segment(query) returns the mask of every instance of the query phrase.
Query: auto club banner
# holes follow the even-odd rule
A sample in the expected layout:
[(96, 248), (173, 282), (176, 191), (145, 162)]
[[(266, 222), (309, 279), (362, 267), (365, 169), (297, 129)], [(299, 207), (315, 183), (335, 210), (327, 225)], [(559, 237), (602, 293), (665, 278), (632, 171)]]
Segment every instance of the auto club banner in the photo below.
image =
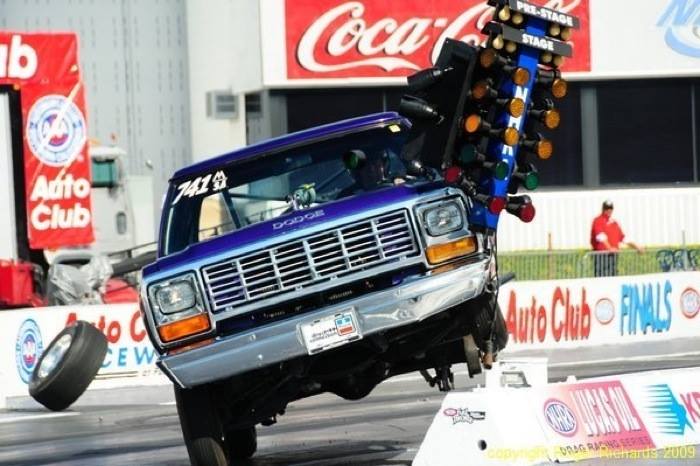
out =
[(54, 34), (31, 34), (8, 32), (0, 32), (0, 84), (10, 84), (20, 92), (22, 109), (25, 187), (29, 246), (35, 249), (51, 249), (65, 246), (90, 244), (94, 239), (92, 225), (90, 160), (87, 151), (87, 135), (84, 93), (78, 61), (77, 35), (68, 33)]
[[(445, 0), (388, 2), (383, 0), (285, 0), (284, 32), (285, 36), (287, 81), (338, 78), (381, 78), (406, 76), (434, 64), (445, 38), (456, 38), (472, 44), (482, 43), (486, 36), (480, 32), (493, 16), (493, 9), (483, 0), (466, 0), (458, 2)], [(564, 72), (587, 72), (591, 69), (590, 48), (589, 0), (534, 0), (539, 4), (571, 14), (581, 19), (581, 28), (575, 31), (570, 42), (575, 48), (574, 58), (561, 67)]]
[[(499, 291), (499, 302), (510, 337), (506, 352), (516, 352), (520, 350), (571, 348), (611, 345), (633, 342), (647, 342), (696, 337), (700, 332), (700, 271), (614, 277), (513, 282), (505, 284)], [(618, 356), (624, 356), (623, 350)]]

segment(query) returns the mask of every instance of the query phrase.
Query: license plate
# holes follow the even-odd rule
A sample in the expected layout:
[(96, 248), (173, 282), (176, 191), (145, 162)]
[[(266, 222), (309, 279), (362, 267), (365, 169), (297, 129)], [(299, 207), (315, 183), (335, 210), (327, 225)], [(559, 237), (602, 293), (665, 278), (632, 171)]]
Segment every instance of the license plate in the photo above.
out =
[(308, 353), (313, 354), (354, 341), (359, 340), (361, 336), (358, 330), (357, 321), (354, 311), (351, 309), (309, 323), (301, 325), (301, 331)]

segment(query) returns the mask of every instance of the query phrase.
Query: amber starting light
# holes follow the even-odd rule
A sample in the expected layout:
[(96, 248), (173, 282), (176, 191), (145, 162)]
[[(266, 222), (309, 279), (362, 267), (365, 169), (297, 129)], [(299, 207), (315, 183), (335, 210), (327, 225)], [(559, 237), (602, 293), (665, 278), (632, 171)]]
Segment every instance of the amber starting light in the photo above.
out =
[(560, 115), (558, 111), (554, 109), (545, 112), (543, 119), (545, 126), (550, 129), (555, 129), (559, 126), (561, 119)]
[(506, 145), (513, 146), (517, 145), (519, 140), (519, 133), (514, 127), (509, 127), (504, 130), (503, 135), (503, 140)]
[(206, 314), (200, 314), (163, 325), (158, 328), (158, 332), (161, 339), (164, 343), (168, 343), (194, 335), (208, 331), (211, 327), (209, 319)]
[(566, 96), (568, 91), (568, 82), (561, 78), (556, 78), (553, 82), (551, 87), (552, 95), (556, 98), (562, 98)]
[(522, 99), (518, 98), (514, 98), (509, 100), (507, 107), (510, 115), (518, 119), (524, 112), (525, 108), (525, 103)]
[(482, 125), (482, 118), (478, 115), (473, 114), (466, 119), (464, 124), (464, 128), (466, 132), (472, 134), (478, 132)]
[(545, 160), (549, 159), (553, 153), (553, 145), (551, 141), (544, 139), (538, 142), (537, 142), (534, 148), (535, 153), (540, 159)]
[(484, 80), (476, 82), (472, 89), (472, 97), (477, 100), (480, 100), (486, 97), (490, 86), (488, 82)]
[(484, 49), (480, 54), (480, 63), (483, 68), (489, 68), (494, 65), (497, 59), (497, 53), (495, 50), (488, 48), (490, 49)]
[(426, 257), (431, 264), (436, 264), (472, 253), (477, 250), (476, 242), (474, 237), (470, 236), (446, 243), (429, 246), (426, 250)]
[(530, 80), (530, 74), (528, 70), (524, 68), (519, 67), (514, 70), (512, 75), (512, 79), (515, 84), (519, 86), (526, 86)]

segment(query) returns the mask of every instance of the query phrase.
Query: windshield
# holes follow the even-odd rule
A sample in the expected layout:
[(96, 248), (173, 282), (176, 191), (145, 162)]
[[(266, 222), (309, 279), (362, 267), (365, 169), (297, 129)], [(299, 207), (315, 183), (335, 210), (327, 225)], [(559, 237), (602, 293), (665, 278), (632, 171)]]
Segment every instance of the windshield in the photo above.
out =
[(300, 209), (318, 206), (328, 202), (402, 182), (406, 172), (399, 156), (407, 134), (405, 129), (396, 124), (388, 125), (284, 150), (249, 161), (231, 165), (188, 179), (180, 179), (170, 185), (168, 214), (163, 251), (165, 255), (179, 251), (191, 244), (226, 233)]

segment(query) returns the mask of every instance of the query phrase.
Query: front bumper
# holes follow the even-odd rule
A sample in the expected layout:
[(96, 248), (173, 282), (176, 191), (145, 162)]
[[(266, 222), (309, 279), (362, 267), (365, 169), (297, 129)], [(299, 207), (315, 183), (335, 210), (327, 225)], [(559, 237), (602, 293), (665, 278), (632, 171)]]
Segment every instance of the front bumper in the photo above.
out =
[(429, 317), (481, 294), (486, 282), (489, 259), (484, 259), (440, 274), (409, 277), (400, 285), (378, 292), (291, 318), (272, 324), (228, 337), (220, 338), (210, 345), (178, 354), (162, 357), (158, 364), (161, 369), (183, 388), (211, 382), (308, 354), (300, 329), (300, 325), (333, 315), (350, 307), (354, 308), (357, 316), (359, 333), (364, 336), (419, 322)]

